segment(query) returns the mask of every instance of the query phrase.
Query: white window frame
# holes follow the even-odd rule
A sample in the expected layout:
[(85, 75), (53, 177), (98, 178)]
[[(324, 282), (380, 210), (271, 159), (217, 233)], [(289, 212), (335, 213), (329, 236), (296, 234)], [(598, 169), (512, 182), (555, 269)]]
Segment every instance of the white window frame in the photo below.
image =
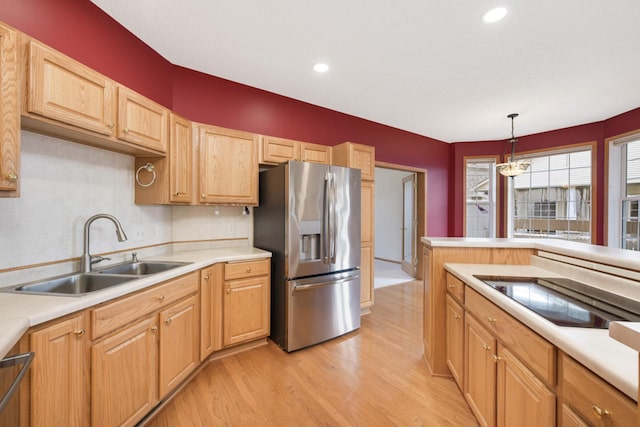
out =
[[(596, 177), (596, 165), (595, 155), (596, 145), (593, 143), (582, 143), (564, 147), (542, 151), (528, 152), (522, 152), (517, 155), (517, 159), (530, 159), (538, 157), (547, 157), (560, 154), (565, 154), (577, 152), (589, 151), (591, 156), (591, 180), (590, 189), (591, 193), (590, 220), (590, 242), (594, 243), (596, 238), (595, 231), (595, 227), (596, 195), (595, 191)], [(507, 193), (506, 212), (506, 224), (507, 222), (506, 234), (508, 238), (514, 238), (514, 208), (513, 195), (514, 187), (512, 178), (505, 178), (507, 181), (506, 189)], [(551, 238), (542, 236), (538, 238)], [(532, 235), (531, 238), (537, 238)]]
[(640, 131), (620, 137), (608, 140), (608, 175), (607, 202), (606, 206), (608, 215), (607, 220), (607, 246), (618, 248), (622, 248), (623, 244), (622, 231), (622, 200), (632, 200), (626, 197), (626, 177), (627, 173), (626, 166), (626, 156), (624, 153), (624, 148), (629, 142), (640, 141)]
[(463, 217), (463, 236), (468, 237), (467, 232), (467, 209), (468, 205), (467, 196), (467, 169), (469, 164), (478, 163), (483, 163), (490, 164), (491, 172), (489, 178), (489, 199), (488, 203), (490, 206), (489, 213), (490, 217), (489, 238), (495, 238), (497, 235), (497, 212), (498, 208), (497, 173), (495, 167), (495, 165), (500, 162), (498, 157), (464, 157), (463, 163), (464, 167), (463, 204), (464, 208)]

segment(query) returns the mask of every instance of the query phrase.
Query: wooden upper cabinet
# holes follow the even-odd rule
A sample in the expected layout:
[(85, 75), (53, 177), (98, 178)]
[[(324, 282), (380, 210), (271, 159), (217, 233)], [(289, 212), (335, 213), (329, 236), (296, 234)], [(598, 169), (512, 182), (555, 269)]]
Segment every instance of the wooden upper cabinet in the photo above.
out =
[(290, 160), (301, 160), (299, 161), (327, 164), (331, 164), (331, 147), (322, 145), (269, 136), (260, 136), (259, 164), (277, 164), (286, 162)]
[(76, 61), (32, 39), (29, 44), (29, 84), (27, 112), (39, 115), (67, 124), (108, 136), (114, 136), (116, 123), (114, 98), (115, 86), (111, 80)]
[(100, 73), (49, 47), (35, 40), (30, 40), (24, 44), (28, 52), (28, 65), (25, 71), (28, 75), (28, 82), (22, 85), (25, 103), (23, 110), (25, 117), (23, 124), (26, 128), (114, 151), (137, 155), (163, 155), (167, 150), (170, 110), (131, 90), (116, 83)]
[(289, 160), (300, 160), (300, 143), (297, 141), (281, 138), (266, 136), (260, 136), (260, 154), (259, 163), (265, 163), (276, 164), (286, 162)]
[(258, 205), (258, 135), (246, 132), (206, 125), (199, 125), (198, 140), (199, 172), (199, 202), (204, 203), (234, 205)]
[[(170, 116), (169, 149), (166, 157), (136, 157), (134, 170), (139, 171), (138, 176), (141, 183), (135, 183), (135, 204), (156, 204), (189, 203), (193, 201), (194, 180), (193, 159), (194, 155), (192, 135), (192, 125), (190, 121), (172, 113)], [(145, 169), (146, 164), (152, 164), (156, 177), (154, 183), (152, 173)]]
[(300, 148), (300, 159), (301, 161), (317, 163), (324, 164), (331, 164), (331, 147), (318, 144), (306, 143), (301, 143)]
[(346, 142), (332, 147), (332, 163), (335, 165), (357, 168), (361, 170), (361, 179), (371, 181), (375, 180), (375, 147), (349, 142)]
[(168, 124), (170, 111), (164, 107), (133, 91), (122, 86), (118, 87), (118, 122), (117, 137), (122, 140), (146, 147), (161, 152), (166, 152), (168, 129)]
[(18, 73), (17, 50), (17, 33), (10, 29), (0, 24), (0, 197), (13, 197), (17, 196), (19, 186), (20, 144), (20, 123), (18, 99)]

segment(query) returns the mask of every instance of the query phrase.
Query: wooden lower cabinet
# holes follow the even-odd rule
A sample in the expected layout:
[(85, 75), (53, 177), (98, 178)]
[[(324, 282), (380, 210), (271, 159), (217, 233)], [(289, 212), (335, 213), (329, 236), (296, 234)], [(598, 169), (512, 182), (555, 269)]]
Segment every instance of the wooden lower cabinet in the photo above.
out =
[(159, 371), (159, 396), (164, 396), (179, 385), (197, 366), (200, 361), (199, 342), (200, 338), (199, 329), (199, 305), (197, 296), (192, 296), (178, 303), (159, 313), (159, 330), (160, 334), (159, 351), (160, 358)]
[(495, 354), (497, 341), (473, 316), (465, 315), (465, 339), (464, 396), (481, 426), (496, 426), (496, 392), (497, 380), (496, 376), (497, 370), (496, 361), (492, 358)]
[(454, 379), (460, 388), (463, 388), (464, 344), (464, 310), (449, 294), (447, 297), (446, 320), (446, 353), (447, 365)]
[(360, 270), (361, 288), (360, 303), (362, 312), (369, 312), (374, 302), (374, 263), (373, 246), (361, 246), (361, 261)]
[(137, 322), (114, 335), (92, 346), (91, 353), (91, 414), (92, 426), (133, 426), (158, 403), (157, 373), (158, 369), (158, 332), (157, 315)]
[(562, 412), (562, 426), (585, 425), (597, 427), (636, 427), (638, 423), (638, 406), (635, 402), (575, 360), (562, 352), (559, 358), (559, 377)]
[(528, 368), (509, 351), (499, 345), (497, 361), (497, 426), (502, 427), (518, 426), (523, 427), (554, 426), (556, 419), (556, 396)]
[(222, 316), (222, 285), (224, 281), (224, 264), (216, 264), (201, 270), (200, 289), (200, 305), (201, 309), (200, 338), (200, 358), (202, 362), (213, 352), (222, 349), (222, 325), (223, 321)]
[(269, 276), (258, 276), (258, 277), (224, 282), (225, 292), (223, 310), (223, 346), (233, 345), (269, 335), (270, 315), (270, 285)]
[(31, 333), (29, 340), (30, 350), (36, 353), (30, 370), (29, 405), (30, 426), (60, 426), (79, 427), (88, 425), (88, 412), (85, 402), (88, 384), (87, 379), (88, 368), (86, 323), (84, 314), (80, 314), (55, 322)]

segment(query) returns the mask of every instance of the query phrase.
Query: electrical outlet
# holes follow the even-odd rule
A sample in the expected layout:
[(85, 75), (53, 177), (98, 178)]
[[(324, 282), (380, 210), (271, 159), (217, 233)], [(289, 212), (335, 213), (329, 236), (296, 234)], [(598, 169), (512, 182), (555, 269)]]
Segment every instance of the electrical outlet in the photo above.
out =
[(144, 240), (145, 236), (145, 232), (144, 228), (139, 228), (134, 231), (133, 241), (139, 241)]
[(232, 224), (227, 224), (227, 234), (234, 234), (235, 232), (235, 224), (231, 223)]

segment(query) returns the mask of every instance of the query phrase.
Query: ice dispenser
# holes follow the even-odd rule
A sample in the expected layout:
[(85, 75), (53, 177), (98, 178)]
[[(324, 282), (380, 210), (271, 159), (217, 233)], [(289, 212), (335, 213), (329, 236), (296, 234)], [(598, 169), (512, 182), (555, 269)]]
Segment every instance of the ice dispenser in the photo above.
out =
[(321, 222), (319, 221), (302, 221), (300, 224), (300, 261), (315, 261), (320, 259), (321, 235)]

